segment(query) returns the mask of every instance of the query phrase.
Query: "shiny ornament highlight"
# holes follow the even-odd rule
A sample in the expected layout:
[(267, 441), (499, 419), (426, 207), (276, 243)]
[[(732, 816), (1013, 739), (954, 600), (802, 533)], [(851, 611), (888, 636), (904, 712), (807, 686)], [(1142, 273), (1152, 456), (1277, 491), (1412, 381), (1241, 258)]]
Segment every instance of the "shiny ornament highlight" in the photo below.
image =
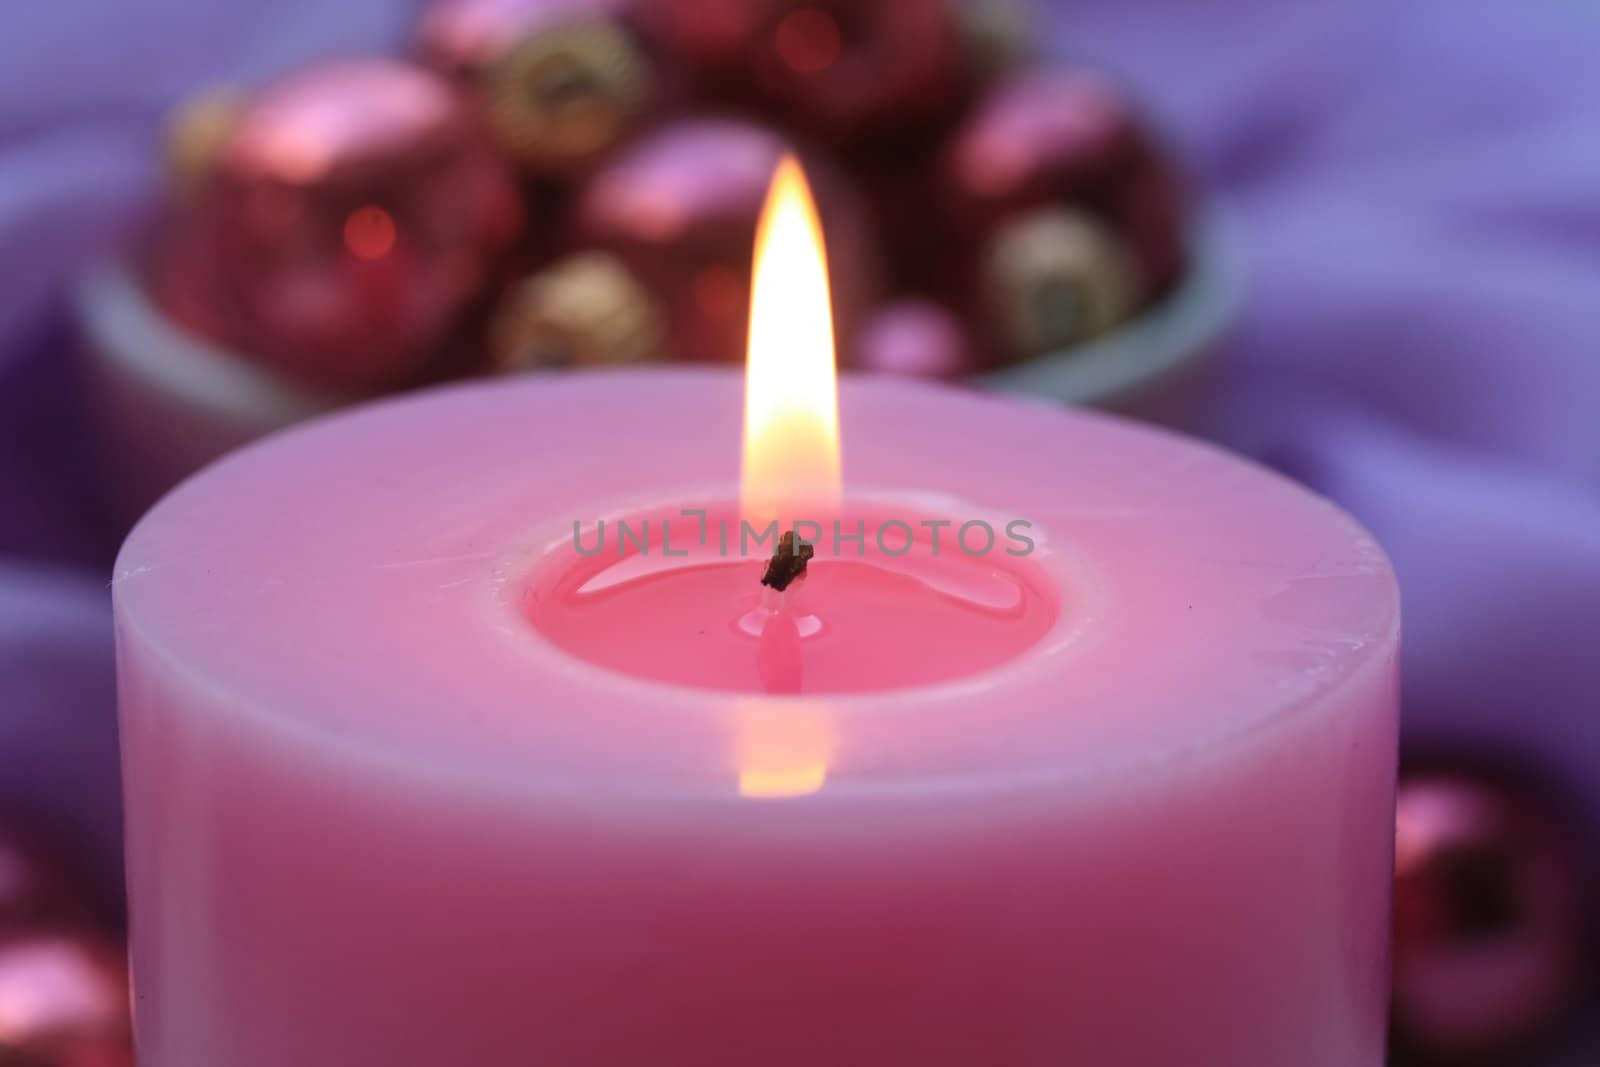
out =
[(863, 325), (858, 336), (851, 365), (854, 369), (875, 373), (945, 380), (954, 380), (983, 369), (958, 317), (939, 303), (925, 300), (903, 300), (881, 307)]

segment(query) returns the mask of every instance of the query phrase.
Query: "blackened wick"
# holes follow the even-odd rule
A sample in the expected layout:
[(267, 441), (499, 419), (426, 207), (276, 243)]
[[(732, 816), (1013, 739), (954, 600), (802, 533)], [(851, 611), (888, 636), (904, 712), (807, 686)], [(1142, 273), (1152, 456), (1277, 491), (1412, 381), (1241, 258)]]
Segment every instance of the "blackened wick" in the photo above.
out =
[(790, 584), (805, 574), (808, 562), (814, 555), (814, 546), (797, 538), (792, 530), (781, 535), (777, 549), (767, 564), (760, 583), (779, 592), (786, 590)]

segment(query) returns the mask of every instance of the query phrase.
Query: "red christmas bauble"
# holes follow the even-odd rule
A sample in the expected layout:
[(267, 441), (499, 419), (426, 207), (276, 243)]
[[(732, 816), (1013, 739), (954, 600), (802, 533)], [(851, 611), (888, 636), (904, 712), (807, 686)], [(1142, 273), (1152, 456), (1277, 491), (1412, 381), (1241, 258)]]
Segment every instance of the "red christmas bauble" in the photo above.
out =
[(964, 19), (960, 5), (952, 0), (896, 0), (895, 4), (851, 0), (636, 0), (635, 12), (648, 33), (683, 64), (698, 71), (711, 90), (743, 104), (752, 96), (789, 122), (831, 140), (857, 140), (868, 135), (900, 132), (949, 112), (970, 89), (983, 62), (981, 48), (969, 48), (968, 29), (988, 24)]
[(1496, 782), (1461, 774), (1408, 775), (1398, 794), (1394, 937), (1394, 1016), (1401, 1040), (1414, 1049), (1448, 1059), (1484, 1056), (1513, 1050), (1560, 1020), (1582, 988), (1585, 954), (1585, 898), (1575, 845), (1562, 830), (1560, 821), (1533, 797)]
[(776, 6), (775, 0), (632, 0), (630, 9), (648, 35), (679, 63), (701, 75), (724, 75), (737, 68), (741, 52), (749, 46), (770, 18)]
[[(666, 320), (668, 349), (677, 359), (737, 363), (745, 357), (750, 280), (756, 224), (774, 168), (788, 147), (780, 135), (764, 127), (734, 120), (690, 119), (659, 128), (632, 145), (593, 177), (581, 191), (575, 206), (576, 245), (612, 252), (661, 303)], [(825, 230), (836, 331), (842, 352), (878, 287), (877, 254), (861, 204), (846, 181), (820, 158), (802, 153)]]
[(1078, 70), (1038, 70), (1007, 79), (987, 94), (945, 147), (937, 167), (940, 211), (967, 255), (978, 255), (997, 227), (1020, 214), (1048, 207), (1066, 207), (1098, 218), (1130, 246), (1138, 264), (1143, 296), (1159, 295), (1175, 281), (1183, 266), (1185, 211), (1183, 186), (1157, 143), (1113, 85), (1096, 74)]
[(873, 313), (859, 330), (850, 364), (853, 368), (873, 373), (944, 380), (953, 380), (981, 370), (982, 366), (959, 318), (942, 305), (927, 300), (902, 300), (884, 306)]
[(634, 129), (650, 109), (657, 84), (654, 70), (634, 34), (621, 19), (622, 0), (440, 0), (427, 9), (419, 27), (417, 48), (426, 63), (458, 81), (475, 103), (489, 136), (526, 174), (563, 179), (583, 172)]
[(94, 933), (70, 928), (59, 928), (0, 939), (0, 1064), (22, 1067), (134, 1067), (131, 1014), (125, 950)]
[(175, 215), (152, 258), (157, 301), (179, 321), (294, 380), (330, 393), (355, 394), (398, 386), (415, 379), (469, 307), (484, 294), (495, 266), (523, 228), (523, 207), (509, 168), (480, 138), (464, 103), (445, 81), (430, 72), (395, 61), (372, 59), (323, 63), (292, 74), (255, 95), (234, 122), (192, 207)]

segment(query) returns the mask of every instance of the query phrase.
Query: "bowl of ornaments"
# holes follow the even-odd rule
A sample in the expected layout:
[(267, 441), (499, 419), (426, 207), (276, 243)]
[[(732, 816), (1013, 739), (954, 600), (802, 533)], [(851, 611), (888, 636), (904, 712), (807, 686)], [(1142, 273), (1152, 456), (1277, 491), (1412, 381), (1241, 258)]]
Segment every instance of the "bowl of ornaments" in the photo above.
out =
[(1087, 65), (1027, 56), (1028, 23), (1018, 0), (436, 0), (421, 13), (408, 55), (321, 60), (262, 83), (200, 93), (171, 119), (164, 200), (139, 242), (85, 276), (78, 305), (107, 453), (130, 509), (138, 509), (214, 456), (276, 428), (363, 399), (457, 379), (667, 361), (739, 364), (743, 360), (754, 228), (772, 168), (787, 151), (799, 156), (814, 186), (827, 244), (839, 363), (846, 372), (921, 375), (1185, 424), (1204, 406), (1206, 372), (1237, 302), (1228, 248), (1161, 139), (1114, 82)]

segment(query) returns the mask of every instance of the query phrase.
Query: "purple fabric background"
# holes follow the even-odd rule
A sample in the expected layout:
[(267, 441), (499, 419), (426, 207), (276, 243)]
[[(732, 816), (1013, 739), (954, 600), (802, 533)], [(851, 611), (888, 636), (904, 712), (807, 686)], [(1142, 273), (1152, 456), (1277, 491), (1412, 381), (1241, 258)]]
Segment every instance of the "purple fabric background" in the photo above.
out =
[[(1397, 561), (1406, 597), (1406, 731), (1413, 742), (1487, 743), (1528, 758), (1581, 796), (1592, 826), (1600, 826), (1600, 353), (1600, 7), (1592, 0), (1305, 0), (1068, 0), (1043, 11), (1054, 50), (1103, 62), (1126, 77), (1185, 148), (1197, 172), (1231, 204), (1248, 240), (1253, 277), (1217, 435), (1316, 485), (1369, 523)], [(390, 48), (402, 40), (415, 6), (406, 0), (52, 0), (13, 0), (0, 8), (0, 816), (72, 835), (94, 851), (109, 880), (116, 869), (117, 820), (112, 648), (106, 578), (119, 535), (101, 498), (75, 376), (66, 297), (80, 267), (120, 237), (150, 193), (163, 111), (199, 85), (260, 77), (311, 55)]]

